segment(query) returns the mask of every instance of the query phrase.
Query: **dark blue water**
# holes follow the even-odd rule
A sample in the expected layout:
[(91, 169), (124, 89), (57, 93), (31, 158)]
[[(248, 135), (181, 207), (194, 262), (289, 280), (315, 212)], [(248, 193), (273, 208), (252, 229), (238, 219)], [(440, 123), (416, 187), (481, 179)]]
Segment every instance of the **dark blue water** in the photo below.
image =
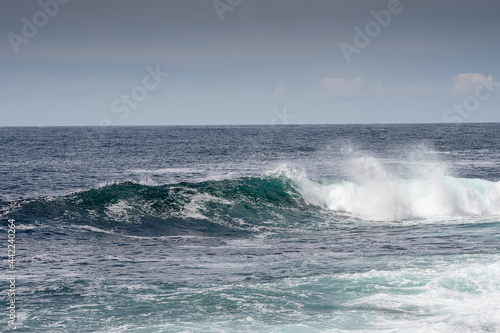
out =
[[(17, 332), (326, 332), (361, 331), (414, 332), (500, 332), (500, 124), (455, 124), (451, 125), (366, 125), (320, 126), (22, 128), (0, 128), (0, 196), (2, 231), (6, 235), (7, 219), (16, 220), (17, 271)], [(1, 257), (7, 259), (6, 242)], [(0, 323), (7, 327), (7, 314)]]

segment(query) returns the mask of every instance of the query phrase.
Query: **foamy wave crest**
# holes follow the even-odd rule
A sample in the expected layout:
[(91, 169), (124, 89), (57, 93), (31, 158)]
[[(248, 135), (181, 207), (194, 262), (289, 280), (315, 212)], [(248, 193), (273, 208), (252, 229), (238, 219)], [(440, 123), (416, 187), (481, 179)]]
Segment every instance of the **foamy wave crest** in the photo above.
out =
[(500, 182), (494, 182), (478, 179), (455, 178), (448, 175), (448, 166), (433, 156), (426, 147), (418, 147), (414, 149), (408, 149), (406, 158), (398, 160), (396, 167), (393, 162), (361, 154), (347, 156), (343, 166), (346, 179), (324, 182), (311, 180), (302, 172), (297, 172), (284, 167), (275, 171), (283, 173), (294, 181), (303, 197), (308, 203), (340, 213), (367, 220), (404, 220), (434, 218), (450, 218), (470, 216), (491, 216), (500, 215)]
[(323, 184), (304, 178), (298, 181), (302, 192), (306, 200), (313, 204), (338, 212), (344, 213), (367, 220), (401, 220), (437, 217), (445, 218), (463, 216), (483, 216), (500, 215), (500, 182), (496, 183), (478, 179), (464, 179), (446, 176), (438, 178), (403, 180), (376, 180), (359, 183), (350, 181), (339, 181), (329, 184)]

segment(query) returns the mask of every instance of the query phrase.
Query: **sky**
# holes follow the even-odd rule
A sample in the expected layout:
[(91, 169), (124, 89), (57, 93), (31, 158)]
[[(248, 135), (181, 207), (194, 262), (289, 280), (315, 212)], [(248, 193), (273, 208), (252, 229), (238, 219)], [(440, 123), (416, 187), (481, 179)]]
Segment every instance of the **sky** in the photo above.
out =
[(292, 124), (500, 122), (500, 1), (496, 0), (235, 0), (37, 0), (1, 0), (0, 5), (0, 126), (177, 125)]

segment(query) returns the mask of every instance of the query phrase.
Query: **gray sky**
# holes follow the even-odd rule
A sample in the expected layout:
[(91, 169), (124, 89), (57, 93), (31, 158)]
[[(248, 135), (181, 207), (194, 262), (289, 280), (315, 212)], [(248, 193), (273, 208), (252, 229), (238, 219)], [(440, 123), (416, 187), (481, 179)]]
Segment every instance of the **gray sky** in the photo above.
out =
[(351, 0), (337, 1), (315, 0), (182, 0), (170, 1), (148, 0), (139, 1), (121, 0), (3, 0), (0, 4), (0, 98), (1, 126), (22, 125), (156, 125), (324, 123), (500, 122), (500, 66), (500, 2), (496, 0), (450, 0), (446, 1), (400, 0)]

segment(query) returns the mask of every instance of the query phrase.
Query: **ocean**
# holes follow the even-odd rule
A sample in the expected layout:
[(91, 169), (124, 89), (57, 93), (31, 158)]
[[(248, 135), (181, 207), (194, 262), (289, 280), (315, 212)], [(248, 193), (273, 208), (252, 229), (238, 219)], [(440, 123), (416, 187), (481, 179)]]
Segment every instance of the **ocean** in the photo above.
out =
[[(500, 332), (500, 124), (419, 124), (411, 125), (322, 125), (165, 127), (0, 127), (0, 214), (2, 231), (2, 307), (0, 323), (5, 331), (26, 332)], [(15, 226), (15, 322), (8, 323), (8, 220)]]

